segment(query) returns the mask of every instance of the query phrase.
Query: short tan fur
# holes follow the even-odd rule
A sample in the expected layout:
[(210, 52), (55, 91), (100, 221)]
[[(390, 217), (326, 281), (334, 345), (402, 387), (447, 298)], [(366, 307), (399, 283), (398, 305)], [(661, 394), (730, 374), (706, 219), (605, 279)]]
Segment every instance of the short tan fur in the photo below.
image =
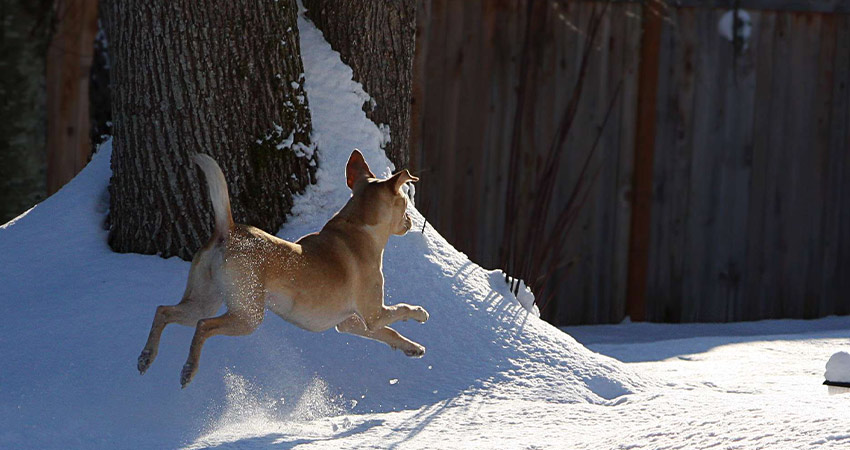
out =
[[(187, 360), (181, 373), (181, 384), (184, 388), (197, 373), (202, 346), (213, 335), (237, 336), (251, 334), (263, 320), (266, 309), (303, 329), (318, 332), (334, 327), (339, 331), (380, 341), (413, 357), (422, 357), (425, 351), (423, 346), (406, 338), (388, 326), (396, 321), (413, 319), (424, 323), (430, 316), (424, 308), (401, 303), (390, 306), (384, 304), (382, 263), (383, 251), (391, 235), (405, 235), (413, 225), (406, 211), (408, 200), (401, 187), (406, 183), (419, 180), (404, 169), (387, 179), (377, 179), (359, 151), (354, 149), (346, 166), (346, 183), (352, 191), (352, 199), (318, 232), (307, 235), (293, 243), (276, 237), (254, 227), (233, 223), (225, 178), (216, 162), (207, 155), (197, 154), (192, 157), (205, 174), (215, 215), (215, 229), (209, 242), (197, 252), (193, 259), (185, 291), (179, 305), (157, 307), (146, 345), (138, 359), (138, 370), (143, 374), (155, 359), (163, 329), (171, 322), (196, 327)], [(213, 317), (223, 302), (228, 309), (223, 315)]]

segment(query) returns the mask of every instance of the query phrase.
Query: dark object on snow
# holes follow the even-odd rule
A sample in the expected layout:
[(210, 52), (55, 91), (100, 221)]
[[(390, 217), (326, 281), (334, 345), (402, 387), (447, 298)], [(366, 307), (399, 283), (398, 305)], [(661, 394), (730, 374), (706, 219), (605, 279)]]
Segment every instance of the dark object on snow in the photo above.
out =
[(823, 383), (823, 385), (839, 387), (848, 388), (850, 388), (850, 382), (839, 382), (835, 381), (825, 380)]

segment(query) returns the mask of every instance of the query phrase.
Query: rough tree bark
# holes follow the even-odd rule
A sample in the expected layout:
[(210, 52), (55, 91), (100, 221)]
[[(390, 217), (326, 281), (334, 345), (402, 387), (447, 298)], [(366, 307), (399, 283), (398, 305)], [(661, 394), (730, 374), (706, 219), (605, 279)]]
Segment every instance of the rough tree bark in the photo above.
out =
[(390, 140), (384, 148), (389, 158), (397, 168), (409, 166), (410, 128), (415, 29), (416, 0), (375, 0), (349, 1), (327, 0), (304, 0), (308, 18), (315, 23), (334, 50), (339, 52), (343, 61), (352, 68), (355, 80), (361, 83), (373, 100), (364, 104), (364, 110), (370, 119), (390, 132)]
[(144, 2), (125, 0), (105, 0), (103, 9), (110, 49), (114, 129), (109, 243), (115, 251), (179, 256), (187, 260), (208, 239), (212, 225), (212, 210), (205, 185), (198, 183), (201, 176), (189, 159), (190, 153), (205, 152), (216, 158), (229, 184), (234, 219), (275, 233), (292, 207), (292, 196), (314, 181), (316, 161), (310, 138), (311, 124), (305, 91), (294, 0), (151, 0)]

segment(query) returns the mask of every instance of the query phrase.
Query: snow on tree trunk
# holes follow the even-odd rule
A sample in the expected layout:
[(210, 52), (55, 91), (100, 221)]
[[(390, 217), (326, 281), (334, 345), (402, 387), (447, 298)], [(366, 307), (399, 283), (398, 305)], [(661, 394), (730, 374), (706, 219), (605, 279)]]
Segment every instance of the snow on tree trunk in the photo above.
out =
[(415, 20), (416, 0), (375, 0), (353, 1), (323, 0), (304, 0), (308, 16), (321, 31), (334, 50), (339, 52), (343, 61), (352, 68), (355, 80), (361, 83), (373, 100), (364, 104), (364, 110), (369, 118), (378, 125), (387, 127), (390, 132), (390, 140), (384, 148), (388, 157), (397, 168), (406, 167), (409, 161), (409, 145), (413, 66), (415, 43)]
[(310, 138), (311, 126), (300, 55), (295, 0), (268, 1), (238, 0), (152, 0), (141, 3), (127, 0), (105, 0), (104, 9), (110, 52), (114, 135), (110, 192), (110, 223), (109, 244), (115, 251), (178, 256), (187, 260), (209, 238), (212, 227), (212, 209), (202, 177), (188, 157), (194, 152), (206, 152), (217, 160), (228, 180), (234, 219), (275, 233), (292, 207), (293, 195), (314, 181), (316, 161)]

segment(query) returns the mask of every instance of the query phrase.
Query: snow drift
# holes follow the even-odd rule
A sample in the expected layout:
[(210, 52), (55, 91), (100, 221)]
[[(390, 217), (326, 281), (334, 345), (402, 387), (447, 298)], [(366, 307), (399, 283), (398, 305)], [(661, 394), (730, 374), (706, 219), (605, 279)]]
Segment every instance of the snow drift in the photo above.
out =
[[(484, 270), (453, 248), (413, 209), (414, 228), (407, 236), (391, 238), (385, 253), (386, 303), (405, 302), (423, 305), (432, 314), (427, 324), (399, 323), (396, 329), (428, 348), (423, 359), (411, 359), (379, 343), (330, 331), (319, 334), (303, 331), (270, 315), (255, 333), (246, 337), (215, 337), (206, 343), (198, 375), (186, 390), (180, 390), (179, 377), (193, 330), (174, 324), (165, 329), (157, 360), (142, 378), (136, 370), (136, 358), (143, 347), (156, 306), (179, 301), (190, 264), (174, 258), (113, 253), (107, 246), (104, 222), (108, 210), (110, 143), (102, 147), (85, 170), (59, 192), (0, 229), (0, 352), (5, 360), (0, 375), (0, 448), (166, 448), (188, 445), (200, 437), (224, 433), (260, 436), (277, 426), (305, 426), (320, 417), (420, 408), (473, 392), (495, 399), (516, 398), (534, 402), (606, 404), (649, 383), (613, 359), (590, 352), (567, 335), (530, 314), (511, 294), (498, 272)], [(381, 150), (382, 132), (366, 118), (360, 106), (369, 98), (312, 24), (301, 18), (299, 22), (307, 88), (319, 157), (318, 183), (297, 199), (291, 218), (278, 235), (291, 240), (320, 228), (349, 197), (342, 170), (352, 148), (359, 147), (378, 176), (390, 175), (392, 167)]]

